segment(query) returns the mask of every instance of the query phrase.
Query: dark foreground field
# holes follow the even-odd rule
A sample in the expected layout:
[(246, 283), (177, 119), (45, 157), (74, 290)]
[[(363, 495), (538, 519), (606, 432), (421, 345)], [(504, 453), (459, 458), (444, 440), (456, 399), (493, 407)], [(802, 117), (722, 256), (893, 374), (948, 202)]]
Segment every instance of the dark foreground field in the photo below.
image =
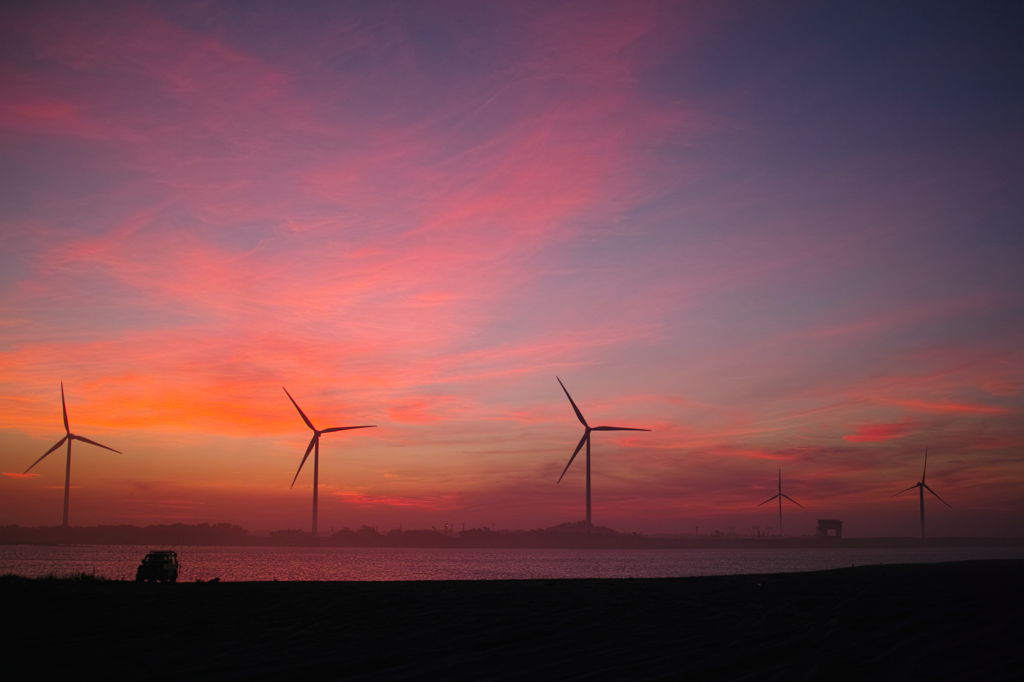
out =
[(1023, 561), (980, 561), (943, 564), (869, 566), (815, 573), (646, 580), (517, 581), (472, 582), (143, 584), (108, 582), (18, 581), (0, 585), (6, 633), (3, 638), (7, 662), (21, 661), (48, 678), (177, 679), (327, 678), (564, 679), (607, 677), (626, 679), (820, 679), (1024, 679)]

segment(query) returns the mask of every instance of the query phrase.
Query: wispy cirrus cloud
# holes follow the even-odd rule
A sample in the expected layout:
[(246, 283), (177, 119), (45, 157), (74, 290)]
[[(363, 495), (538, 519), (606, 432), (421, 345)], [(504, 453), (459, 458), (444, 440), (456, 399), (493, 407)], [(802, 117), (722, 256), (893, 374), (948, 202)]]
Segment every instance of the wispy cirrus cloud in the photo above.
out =
[(845, 440), (852, 443), (865, 443), (882, 442), (902, 438), (906, 436), (918, 425), (913, 422), (903, 421), (898, 423), (884, 424), (870, 424), (858, 426), (853, 434), (844, 436)]

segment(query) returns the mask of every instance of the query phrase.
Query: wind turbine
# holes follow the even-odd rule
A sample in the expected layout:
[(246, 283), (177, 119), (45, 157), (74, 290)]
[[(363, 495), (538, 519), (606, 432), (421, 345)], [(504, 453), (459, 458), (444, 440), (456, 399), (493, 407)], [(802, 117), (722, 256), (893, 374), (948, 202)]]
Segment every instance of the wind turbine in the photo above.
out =
[(927, 461), (928, 451), (926, 446), (926, 453), (923, 472), (921, 481), (912, 486), (897, 493), (891, 496), (892, 497), (916, 488), (919, 488), (920, 500), (921, 539), (926, 538), (925, 529), (924, 497), (923, 493), (926, 488), (931, 493), (937, 498), (952, 509), (951, 505), (947, 503), (940, 497), (929, 487), (925, 483), (925, 478), (927, 466)]
[(59, 441), (25, 471), (26, 475), (37, 464), (67, 441), (66, 471), (64, 497), (63, 522), (64, 527), (69, 526), (69, 502), (71, 455), (72, 440), (79, 440), (123, 455), (123, 453), (81, 436), (75, 435), (70, 432), (62, 381), (61, 390), (63, 418), (66, 433), (65, 437)]
[(585, 431), (558, 481), (561, 481), (576, 456), (585, 443), (587, 447), (586, 468), (586, 529), (588, 533), (592, 527), (591, 518), (591, 454), (590, 439), (592, 431), (650, 431), (649, 429), (627, 428), (623, 427), (603, 426), (590, 427), (558, 377), (556, 377), (570, 402), (579, 420), (585, 427)]
[(762, 506), (775, 499), (778, 498), (779, 502), (779, 537), (782, 537), (782, 498), (784, 498), (803, 508), (803, 506), (798, 503), (787, 495), (783, 494), (781, 490), (781, 468), (779, 468), (778, 490), (778, 494), (761, 503), (758, 507)]
[(312, 523), (312, 532), (315, 537), (317, 532), (318, 486), (318, 471), (319, 441), (321, 434), (347, 430), (376, 427), (375, 425), (361, 426), (334, 427), (320, 430), (316, 429), (311, 422), (284, 387), (282, 387), (306, 424), (313, 432), (313, 436), (308, 446), (291, 486), (294, 487), (295, 482), (311, 450), (315, 450), (314, 462), (313, 500)]

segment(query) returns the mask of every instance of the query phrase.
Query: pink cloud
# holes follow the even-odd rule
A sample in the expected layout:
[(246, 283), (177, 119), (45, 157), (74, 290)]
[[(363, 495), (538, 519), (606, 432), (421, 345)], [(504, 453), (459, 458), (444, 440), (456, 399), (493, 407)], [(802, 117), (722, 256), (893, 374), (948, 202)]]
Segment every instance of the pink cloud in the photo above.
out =
[(430, 423), (442, 421), (442, 417), (432, 413), (432, 411), (438, 404), (439, 400), (416, 399), (418, 400), (406, 401), (388, 408), (388, 414), (391, 419), (397, 422), (404, 423)]
[(423, 498), (367, 494), (353, 491), (331, 493), (349, 504), (359, 507), (390, 507), (438, 510), (451, 510), (460, 508), (456, 495), (432, 496)]
[(1013, 383), (1002, 379), (994, 379), (983, 382), (982, 389), (993, 395), (1001, 397), (1013, 397), (1021, 394), (1023, 389), (1020, 384)]
[(903, 438), (919, 425), (913, 422), (904, 421), (899, 423), (885, 424), (871, 424), (858, 426), (854, 434), (844, 435), (844, 440), (854, 443), (868, 443), (881, 442)]
[(932, 402), (920, 400), (891, 400), (890, 404), (897, 405), (908, 409), (925, 412), (1004, 415), (1013, 412), (1008, 408), (976, 404), (948, 402)]

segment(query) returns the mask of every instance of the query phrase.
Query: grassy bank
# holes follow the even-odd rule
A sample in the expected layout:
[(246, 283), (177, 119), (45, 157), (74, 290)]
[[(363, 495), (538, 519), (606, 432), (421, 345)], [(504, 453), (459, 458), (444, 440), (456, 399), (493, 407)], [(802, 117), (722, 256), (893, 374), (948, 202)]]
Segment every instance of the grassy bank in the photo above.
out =
[(575, 679), (602, 674), (634, 679), (692, 675), (699, 679), (1015, 679), (1024, 668), (1024, 654), (1018, 645), (1024, 626), (1021, 580), (1024, 561), (1007, 560), (932, 564), (869, 566), (813, 573), (641, 580), (572, 580), (451, 582), (142, 584), (92, 579), (0, 581), (0, 594), (17, 629), (6, 638), (12, 652), (46, 663), (49, 674), (94, 671), (121, 679), (249, 679), (301, 674), (353, 679), (421, 677)]

